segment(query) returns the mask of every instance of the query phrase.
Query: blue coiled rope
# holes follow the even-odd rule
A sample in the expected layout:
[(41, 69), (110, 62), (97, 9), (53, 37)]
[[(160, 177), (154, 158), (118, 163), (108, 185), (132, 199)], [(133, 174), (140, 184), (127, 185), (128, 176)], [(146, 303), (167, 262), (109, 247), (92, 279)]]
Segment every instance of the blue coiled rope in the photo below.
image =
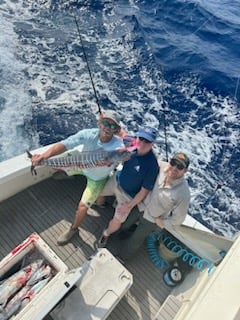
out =
[(161, 241), (168, 249), (177, 254), (177, 257), (182, 257), (183, 262), (188, 262), (189, 266), (195, 267), (199, 270), (201, 270), (205, 267), (208, 267), (209, 274), (213, 267), (213, 264), (209, 260), (200, 258), (200, 257), (189, 251), (184, 248), (170, 237), (163, 232), (155, 231), (150, 234), (147, 238), (147, 249), (150, 255), (152, 262), (157, 266), (163, 269), (170, 267), (170, 263), (161, 257), (158, 252), (158, 246)]

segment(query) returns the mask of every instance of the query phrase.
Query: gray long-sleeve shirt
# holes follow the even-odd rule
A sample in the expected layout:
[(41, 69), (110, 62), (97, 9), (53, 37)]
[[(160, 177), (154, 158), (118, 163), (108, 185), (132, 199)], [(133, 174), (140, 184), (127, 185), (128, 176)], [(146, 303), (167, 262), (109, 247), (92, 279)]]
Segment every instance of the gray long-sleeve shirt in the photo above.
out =
[(153, 190), (148, 195), (144, 201), (145, 208), (144, 211), (144, 218), (151, 222), (155, 222), (155, 218), (162, 216), (163, 222), (166, 228), (176, 225), (180, 225), (184, 220), (187, 214), (189, 206), (190, 198), (190, 193), (187, 181), (182, 177), (174, 181), (171, 186), (164, 186), (164, 182), (167, 174), (168, 163), (163, 161), (159, 161), (160, 168), (160, 172), (155, 183)]

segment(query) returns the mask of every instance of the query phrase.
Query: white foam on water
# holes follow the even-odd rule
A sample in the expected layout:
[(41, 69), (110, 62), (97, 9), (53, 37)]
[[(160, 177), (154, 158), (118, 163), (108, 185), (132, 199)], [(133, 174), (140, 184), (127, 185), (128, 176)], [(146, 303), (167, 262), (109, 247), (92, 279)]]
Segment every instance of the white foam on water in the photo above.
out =
[(9, 158), (14, 155), (24, 152), (31, 144), (32, 137), (28, 138), (25, 131), (25, 125), (28, 120), (31, 120), (31, 99), (24, 82), (24, 76), (23, 74), (24, 70), (27, 66), (17, 60), (15, 55), (18, 49), (18, 40), (13, 28), (14, 28), (13, 24), (5, 19), (2, 15), (0, 16), (1, 22), (1, 28), (5, 31), (0, 33), (0, 59), (1, 63), (0, 96), (2, 102), (0, 108), (0, 147), (1, 151), (0, 158), (1, 160)]

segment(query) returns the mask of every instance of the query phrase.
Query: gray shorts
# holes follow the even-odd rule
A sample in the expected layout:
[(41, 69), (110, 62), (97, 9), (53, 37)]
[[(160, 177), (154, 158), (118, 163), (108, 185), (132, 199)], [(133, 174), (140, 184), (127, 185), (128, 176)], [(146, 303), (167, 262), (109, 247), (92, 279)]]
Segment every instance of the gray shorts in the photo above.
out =
[(118, 212), (118, 209), (122, 204), (130, 202), (132, 199), (129, 195), (124, 192), (122, 188), (118, 185), (116, 178), (116, 172), (114, 175), (110, 177), (104, 188), (101, 193), (100, 196), (116, 196), (117, 204), (115, 211), (114, 217), (116, 217), (120, 222), (124, 222), (127, 218), (129, 214), (124, 214), (124, 215)]

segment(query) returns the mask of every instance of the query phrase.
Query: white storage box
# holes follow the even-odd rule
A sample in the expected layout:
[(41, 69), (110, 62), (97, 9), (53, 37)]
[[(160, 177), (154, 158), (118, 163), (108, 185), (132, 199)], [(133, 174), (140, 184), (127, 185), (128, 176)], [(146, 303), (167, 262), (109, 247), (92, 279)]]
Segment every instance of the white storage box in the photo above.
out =
[(124, 296), (131, 286), (133, 282), (132, 274), (106, 249), (100, 249), (92, 259), (83, 265), (83, 276), (76, 285), (76, 288), (71, 291), (64, 300), (59, 303), (50, 314), (54, 320), (105, 320), (121, 299)]
[[(28, 238), (9, 253), (0, 263), (0, 279), (5, 280), (12, 275), (13, 275), (18, 271), (22, 269), (21, 264), (29, 259), (31, 263), (35, 257), (41, 258), (52, 268), (52, 276), (48, 283), (21, 309), (13, 318), (15, 320), (39, 320), (44, 318), (49, 312), (82, 276), (82, 268), (80, 268), (69, 271), (67, 266), (62, 261), (37, 234), (31, 234)], [(28, 264), (24, 264), (25, 267)]]

